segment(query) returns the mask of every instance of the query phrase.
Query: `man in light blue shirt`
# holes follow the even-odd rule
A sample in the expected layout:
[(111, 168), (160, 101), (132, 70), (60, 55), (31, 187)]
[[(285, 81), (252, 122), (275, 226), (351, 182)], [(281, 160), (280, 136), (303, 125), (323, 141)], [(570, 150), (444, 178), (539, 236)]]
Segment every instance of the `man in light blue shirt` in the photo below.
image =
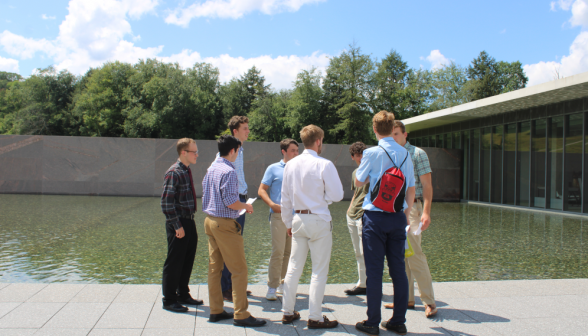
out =
[[(356, 323), (356, 329), (369, 334), (378, 335), (381, 318), (382, 281), (384, 265), (384, 258), (386, 257), (394, 288), (394, 311), (391, 319), (382, 323), (382, 327), (400, 334), (406, 334), (407, 330), (405, 325), (408, 302), (408, 282), (404, 264), (405, 254), (406, 232), (408, 213), (412, 207), (415, 196), (415, 187), (414, 170), (412, 160), (406, 149), (395, 142), (392, 136), (395, 121), (392, 113), (382, 111), (373, 116), (373, 129), (378, 140), (378, 145), (364, 151), (361, 163), (356, 173), (355, 186), (359, 187), (370, 182), (370, 191), (366, 196), (363, 204), (364, 214), (362, 218), (363, 228), (363, 233), (362, 237), (367, 278), (367, 312), (368, 320)], [(405, 198), (401, 212), (386, 212), (372, 204), (372, 193), (385, 171), (394, 166), (399, 167), (405, 178)]]
[[(228, 124), (229, 129), (232, 135), (238, 139), (243, 145), (247, 140), (250, 131), (248, 125), (249, 119), (244, 116), (233, 116), (230, 120)], [(243, 146), (241, 146), (236, 159), (233, 164), (237, 175), (238, 185), (239, 201), (245, 203), (247, 200), (247, 186), (244, 173)], [(225, 265), (223, 271), (221, 281), (221, 285), (223, 293), (223, 298), (227, 301), (232, 301), (232, 286), (231, 273)], [(241, 225), (241, 233), (243, 236), (245, 221), (245, 213), (235, 220)], [(252, 293), (247, 290), (248, 295)], [(217, 152), (217, 158), (220, 156)]]
[(272, 252), (269, 263), (268, 272), (268, 290), (266, 295), (266, 299), (273, 301), (277, 300), (276, 293), (282, 294), (282, 283), (287, 271), (291, 250), (291, 246), (292, 238), (287, 234), (287, 229), (281, 217), (281, 198), (283, 174), (287, 162), (294, 158), (299, 154), (298, 143), (292, 139), (285, 139), (280, 142), (280, 147), (283, 158), (280, 162), (272, 164), (267, 168), (259, 187), (258, 194), (262, 199), (270, 208), (270, 227), (272, 242)]

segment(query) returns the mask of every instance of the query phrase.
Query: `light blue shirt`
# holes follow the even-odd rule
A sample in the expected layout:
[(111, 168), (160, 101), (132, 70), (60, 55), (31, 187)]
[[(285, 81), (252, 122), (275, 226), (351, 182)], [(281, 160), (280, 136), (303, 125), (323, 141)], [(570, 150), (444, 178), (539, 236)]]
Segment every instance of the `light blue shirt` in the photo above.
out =
[[(243, 161), (243, 147), (241, 146), (239, 150), (239, 153), (235, 161), (233, 164), (235, 168), (237, 174), (238, 182), (238, 193), (242, 195), (246, 195), (248, 190), (247, 184), (245, 180), (245, 178), (243, 166), (244, 166)], [(216, 153), (216, 158), (220, 157), (220, 153)]]
[[(263, 177), (261, 183), (269, 186), (269, 196), (272, 201), (277, 204), (281, 204), (281, 195), (283, 175), (285, 166), (286, 165), (282, 159), (280, 162), (272, 164), (267, 168)], [(270, 213), (273, 213), (273, 211), (270, 207)]]
[[(365, 210), (382, 212), (382, 210), (374, 206), (371, 201), (371, 193), (376, 183), (380, 179), (384, 172), (393, 166), (393, 164), (388, 156), (389, 155), (397, 166), (403, 165), (400, 168), (405, 177), (406, 188), (415, 187), (414, 170), (412, 160), (406, 149), (396, 143), (392, 137), (387, 137), (379, 140), (378, 145), (365, 150), (359, 167), (356, 173), (356, 177), (358, 181), (363, 182), (369, 177), (370, 185), (370, 189), (364, 200), (362, 208)], [(403, 207), (403, 211), (408, 207), (405, 199)], [(387, 156), (384, 150), (378, 146), (382, 146), (387, 152)]]

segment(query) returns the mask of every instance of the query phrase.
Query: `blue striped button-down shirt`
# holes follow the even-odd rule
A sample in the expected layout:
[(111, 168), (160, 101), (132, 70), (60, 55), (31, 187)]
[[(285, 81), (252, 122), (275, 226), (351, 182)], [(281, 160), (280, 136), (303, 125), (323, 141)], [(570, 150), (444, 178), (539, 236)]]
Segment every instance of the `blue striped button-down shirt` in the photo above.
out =
[(229, 161), (219, 156), (212, 164), (209, 168), (202, 182), (203, 188), (202, 208), (204, 212), (211, 216), (234, 219), (239, 217), (239, 211), (228, 208), (229, 205), (239, 201), (238, 183), (237, 176), (234, 165)]
[[(243, 151), (243, 147), (241, 145), (237, 158), (233, 164), (234, 167), (236, 171), (238, 180), (238, 190), (239, 194), (243, 195), (247, 195), (248, 189), (247, 184), (245, 180), (244, 169)], [(219, 153), (217, 153), (216, 158), (217, 158), (221, 157)]]

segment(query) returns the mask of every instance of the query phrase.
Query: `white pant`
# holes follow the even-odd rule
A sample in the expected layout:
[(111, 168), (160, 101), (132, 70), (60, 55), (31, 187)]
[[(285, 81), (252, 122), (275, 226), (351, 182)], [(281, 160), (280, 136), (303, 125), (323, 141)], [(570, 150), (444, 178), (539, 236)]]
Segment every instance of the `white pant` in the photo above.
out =
[(351, 237), (357, 263), (359, 279), (357, 286), (362, 288), (366, 288), (366, 271), (364, 257), (363, 253), (362, 236), (362, 219), (352, 219), (347, 214), (347, 219), (348, 227)]
[(308, 214), (296, 214), (293, 219), (292, 226), (292, 250), (287, 273), (284, 281), (283, 290), (283, 304), (282, 311), (286, 314), (292, 314), (295, 309), (295, 305), (297, 289), (300, 277), (303, 271), (309, 249), (311, 250), (312, 270), (309, 298), (309, 319), (322, 321), (322, 303), (328, 275), (332, 244), (332, 230), (331, 223), (323, 220), (318, 215)]

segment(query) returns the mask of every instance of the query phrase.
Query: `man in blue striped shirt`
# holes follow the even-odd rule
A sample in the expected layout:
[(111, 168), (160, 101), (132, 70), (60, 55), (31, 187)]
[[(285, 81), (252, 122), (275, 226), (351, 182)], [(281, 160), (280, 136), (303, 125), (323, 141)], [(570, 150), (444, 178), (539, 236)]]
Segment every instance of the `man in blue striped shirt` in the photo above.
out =
[[(248, 197), (247, 196), (248, 188), (245, 179), (244, 170), (243, 149), (242, 144), (248, 139), (249, 131), (248, 123), (249, 121), (247, 117), (243, 116), (233, 116), (228, 123), (228, 127), (232, 135), (241, 142), (241, 146), (238, 151), (234, 166), (238, 182), (238, 188), (239, 200), (242, 202), (246, 202)], [(228, 301), (232, 301), (232, 286), (231, 273), (225, 265), (221, 280), (221, 285), (224, 299)], [(245, 213), (237, 218), (237, 222), (241, 225), (241, 235), (243, 233), (245, 222)], [(247, 290), (247, 295), (251, 294), (251, 292)], [(218, 153), (217, 158), (219, 157), (220, 153)]]
[[(216, 322), (221, 320), (234, 318), (234, 325), (241, 326), (260, 326), (265, 325), (266, 321), (254, 318), (248, 311), (247, 288), (248, 274), (242, 234), (242, 227), (236, 220), (239, 216), (239, 211), (244, 209), (249, 213), (253, 213), (253, 206), (240, 201), (238, 191), (238, 180), (234, 163), (238, 155), (241, 142), (233, 136), (223, 135), (218, 140), (219, 155), (209, 168), (202, 182), (203, 190), (202, 208), (207, 215), (204, 224), (205, 232), (209, 239), (209, 262), (208, 283), (210, 307), (210, 322)], [(225, 264), (232, 273), (233, 287), (234, 314), (224, 311), (223, 297), (220, 282), (223, 266)]]

